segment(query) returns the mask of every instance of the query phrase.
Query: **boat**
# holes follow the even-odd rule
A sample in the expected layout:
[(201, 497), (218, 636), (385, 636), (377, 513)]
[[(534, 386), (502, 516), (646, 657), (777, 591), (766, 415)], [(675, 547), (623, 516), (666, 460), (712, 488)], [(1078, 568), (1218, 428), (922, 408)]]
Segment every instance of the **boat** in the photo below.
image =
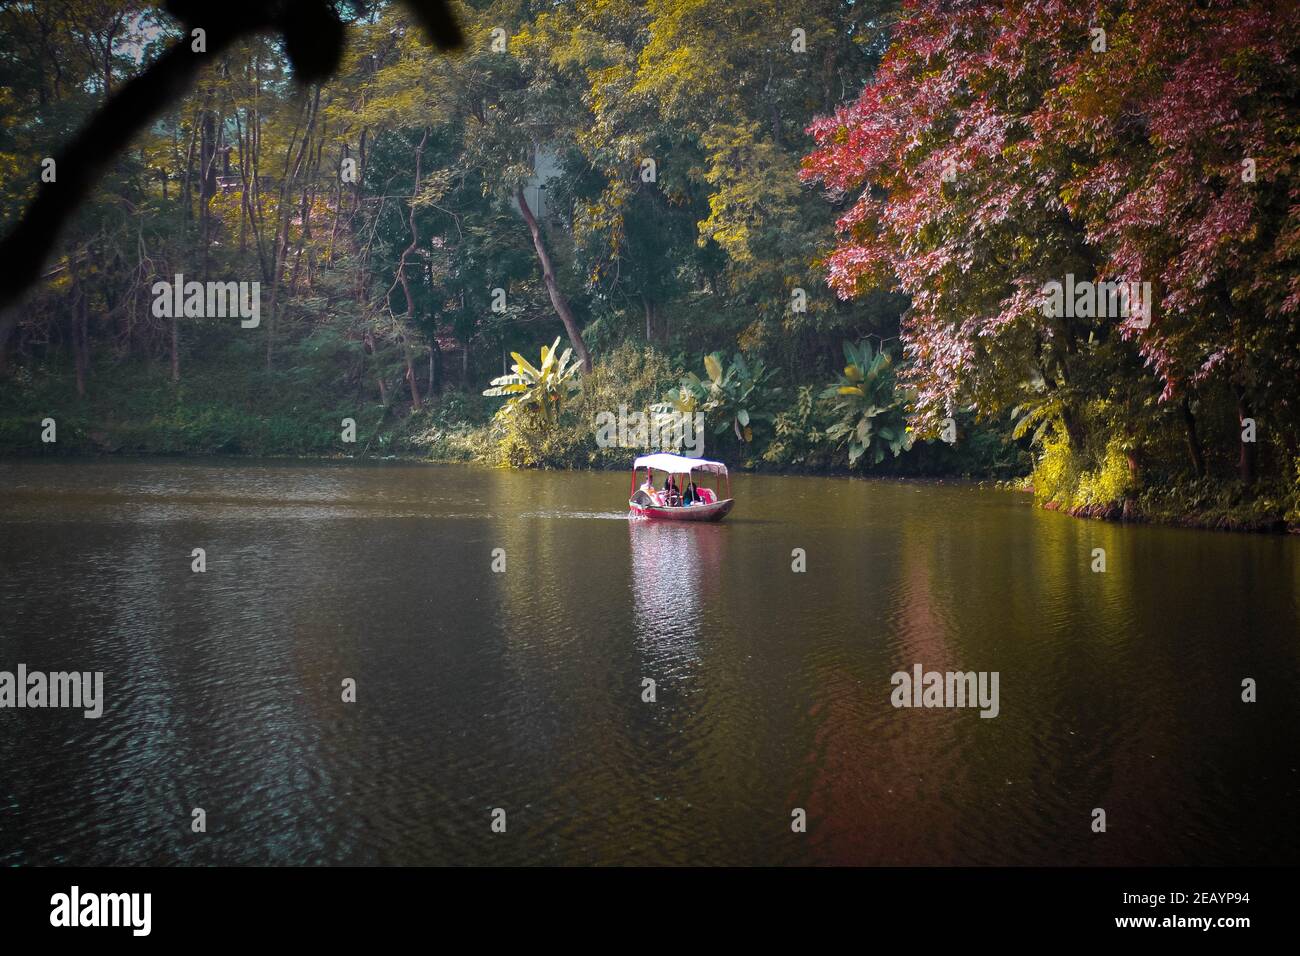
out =
[[(665, 453), (656, 453), (639, 457), (634, 461), (629, 506), (630, 516), (654, 520), (693, 521), (714, 522), (722, 520), (731, 510), (734, 504), (730, 489), (730, 478), (726, 467), (723, 463)], [(715, 476), (715, 488), (696, 486), (702, 500), (688, 505), (670, 504), (662, 492), (654, 488), (654, 471), (685, 478), (677, 483), (684, 487), (695, 472)], [(646, 484), (638, 487), (637, 474), (643, 468), (646, 472)], [(721, 480), (726, 477), (727, 497), (721, 497)]]

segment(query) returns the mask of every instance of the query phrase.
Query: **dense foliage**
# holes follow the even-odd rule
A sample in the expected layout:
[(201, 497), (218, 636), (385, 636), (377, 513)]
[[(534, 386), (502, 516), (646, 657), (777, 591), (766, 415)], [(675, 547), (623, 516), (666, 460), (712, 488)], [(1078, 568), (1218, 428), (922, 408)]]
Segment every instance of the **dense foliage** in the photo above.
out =
[[(64, 421), (59, 450), (466, 456), (514, 466), (622, 467), (632, 452), (595, 441), (594, 420), (619, 409), (703, 412), (709, 451), (750, 466), (1009, 476), (1029, 472), (1043, 502), (1073, 510), (1249, 508), (1265, 522), (1296, 506), (1300, 369), (1295, 4), (1118, 0), (1114, 2), (776, 0), (499, 0), (453, 4), (468, 46), (452, 56), (427, 46), (400, 3), (344, 4), (349, 46), (339, 77), (303, 87), (291, 80), (282, 44), (270, 34), (221, 50), (191, 91), (105, 177), (22, 309), (0, 316), (0, 445), (40, 453), (38, 422), (49, 414)], [(0, 229), (8, 228), (42, 183), (43, 160), (127, 79), (187, 36), (163, 11), (137, 0), (70, 0), (0, 7)], [(158, 314), (154, 284), (174, 278), (260, 283), (260, 323)], [(1044, 284), (1077, 280), (1151, 282), (1151, 319), (1045, 310)], [(342, 439), (341, 420), (356, 420), (356, 444)], [(493, 413), (518, 398), (528, 414)], [(552, 374), (564, 354), (563, 382), (533, 381)]]
[(827, 437), (848, 447), (850, 467), (870, 448), (874, 464), (879, 464), (884, 459), (886, 447), (896, 457), (911, 446), (911, 432), (905, 418), (906, 392), (896, 387), (892, 371), (892, 356), (883, 349), (873, 353), (870, 341), (855, 344), (845, 342), (844, 347), (846, 365), (839, 381), (822, 392), (822, 397), (832, 401), (839, 419), (827, 430)]
[[(881, 65), (860, 96), (811, 126), (817, 143), (801, 174), (853, 202), (838, 223), (839, 239), (828, 260), (830, 283), (846, 299), (884, 288), (906, 292), (912, 304), (902, 327), (906, 379), (918, 392), (911, 412), (920, 434), (930, 436), (959, 408), (992, 417), (1015, 405), (1034, 422), (1045, 449), (1035, 485), (1062, 506), (1108, 502), (1157, 479), (1236, 473), (1243, 484), (1294, 477), (1300, 374), (1300, 195), (1297, 115), (1299, 7), (1288, 2), (1004, 2), (918, 2), (908, 4)], [(1073, 280), (1150, 283), (1149, 312), (1103, 316), (1094, 308), (1045, 309), (1048, 283)], [(1126, 465), (1123, 481), (1115, 477), (1117, 455)]]
[(569, 363), (573, 353), (571, 348), (559, 353), (560, 340), (558, 336), (550, 346), (543, 346), (539, 363), (535, 366), (518, 353), (511, 353), (516, 362), (511, 366), (511, 372), (493, 379), (490, 387), (483, 394), (490, 397), (507, 397), (507, 402), (500, 408), (499, 415), (532, 417), (540, 428), (553, 427), (559, 420), (568, 401), (579, 388), (577, 377), (579, 365)]

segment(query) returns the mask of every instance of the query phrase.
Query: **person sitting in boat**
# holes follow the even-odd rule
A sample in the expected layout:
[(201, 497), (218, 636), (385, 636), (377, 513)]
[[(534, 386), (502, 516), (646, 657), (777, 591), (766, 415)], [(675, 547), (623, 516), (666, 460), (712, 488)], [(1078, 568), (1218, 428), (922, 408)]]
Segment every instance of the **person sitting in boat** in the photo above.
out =
[(681, 505), (681, 493), (674, 476), (668, 475), (665, 480), (663, 490), (663, 494), (666, 504), (671, 507), (676, 507)]
[(689, 506), (699, 501), (699, 496), (697, 487), (692, 477), (687, 484), (682, 495), (682, 506)]
[(646, 480), (638, 490), (646, 497), (651, 505), (659, 506), (661, 500), (658, 492), (654, 486), (652, 472), (647, 470)]

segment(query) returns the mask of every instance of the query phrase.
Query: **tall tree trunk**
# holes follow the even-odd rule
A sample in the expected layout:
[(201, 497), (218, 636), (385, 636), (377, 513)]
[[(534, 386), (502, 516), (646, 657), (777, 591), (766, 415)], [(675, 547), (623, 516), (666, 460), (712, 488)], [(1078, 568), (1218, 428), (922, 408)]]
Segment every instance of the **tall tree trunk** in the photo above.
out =
[(1065, 429), (1071, 450), (1077, 453), (1083, 453), (1086, 443), (1086, 434), (1075, 408), (1067, 402), (1062, 405), (1062, 424)]
[(293, 157), (294, 146), (302, 116), (298, 121), (286, 147), (286, 154), (278, 205), (277, 227), (274, 239), (274, 259), (269, 308), (270, 317), (267, 333), (266, 368), (270, 373), (273, 362), (273, 348), (278, 320), (280, 287), (289, 249), (291, 213), (289, 198), (299, 175), (303, 171), (319, 109), (320, 88), (317, 84), (314, 96), (310, 101), (304, 99), (304, 109), (307, 121), (295, 161)]
[(330, 236), (325, 255), (325, 263), (327, 267), (332, 268), (334, 264), (334, 252), (341, 221), (343, 209), (343, 184), (341, 172), (343, 160), (347, 158), (347, 145), (345, 141), (340, 148), (340, 160), (334, 177), (335, 185), (335, 195), (332, 209), (334, 213)]
[(239, 241), (239, 252), (241, 256), (246, 252), (249, 222), (251, 214), (249, 172), (251, 165), (251, 134), (246, 138), (240, 119), (239, 109), (235, 109), (232, 113), (236, 128), (240, 162), (241, 195)]
[[(186, 155), (182, 194), (184, 198), (185, 207), (183, 232), (185, 248), (189, 247), (189, 223), (193, 217), (193, 190), (192, 186), (194, 157), (202, 114), (197, 112), (192, 125), (191, 134)], [(170, 357), (171, 381), (179, 384), (180, 377), (179, 354), (179, 317), (174, 315), (171, 321), (170, 340)]]
[(316, 185), (319, 181), (324, 144), (328, 125), (327, 121), (322, 124), (315, 151), (315, 157), (308, 159), (309, 172), (304, 178), (302, 190), (299, 216), (301, 223), (299, 238), (294, 256), (294, 268), (289, 290), (297, 293), (301, 275), (307, 288), (311, 287), (312, 273), (312, 257), (308, 244), (312, 237), (312, 221), (311, 216), (316, 195)]
[(412, 397), (413, 408), (417, 410), (421, 408), (422, 403), (415, 369), (411, 355), (410, 350), (406, 348), (406, 376), (408, 380)]
[[(418, 228), (416, 222), (416, 209), (415, 200), (417, 196), (422, 172), (422, 156), (428, 139), (429, 131), (427, 125), (415, 152), (413, 189), (408, 221), (411, 237), (411, 241), (401, 254), (396, 271), (396, 282), (402, 286), (407, 308), (406, 321), (413, 324), (415, 320), (415, 307), (408, 279), (405, 273), (405, 267), (408, 257), (418, 245)], [(409, 347), (402, 335), (402, 345), (404, 350), (412, 396), (413, 408), (417, 410), (421, 407), (421, 401)]]
[(206, 206), (216, 192), (217, 176), (215, 161), (218, 148), (216, 118), (211, 106), (212, 95), (209, 91), (205, 94), (200, 123), (199, 161), (200, 167), (200, 201)]
[(1140, 458), (1136, 450), (1128, 450), (1125, 454), (1129, 477), (1134, 487), (1140, 486), (1143, 475)]
[(113, 21), (104, 40), (103, 46), (102, 65), (103, 89), (104, 94), (103, 99), (105, 103), (112, 97), (113, 75), (112, 71), (114, 44), (117, 35), (122, 25), (123, 16), (119, 14)]
[(567, 300), (559, 287), (551, 260), (547, 251), (537, 222), (526, 200), (522, 186), (516, 187), (516, 198), (531, 235), (543, 273), (544, 282), (553, 305), (565, 328), (574, 350), (582, 364), (584, 372), (590, 373), (592, 366), (590, 355), (583, 340), (574, 315)]
[[(381, 404), (386, 412), (389, 404), (386, 384), (382, 374), (382, 370), (376, 372), (376, 378), (381, 400)], [(363, 348), (366, 353), (377, 358), (376, 352), (372, 335), (367, 331), (363, 336)]]
[(202, 116), (200, 124), (199, 165), (199, 210), (201, 255), (200, 276), (207, 278), (211, 240), (211, 201), (216, 192), (216, 174), (215, 161), (217, 149), (216, 132), (217, 126), (214, 114), (210, 107), (212, 96), (209, 91), (204, 97)]
[(184, 199), (185, 209), (184, 217), (187, 222), (193, 217), (192, 192), (193, 165), (196, 142), (201, 115), (197, 113), (192, 125), (191, 134), (187, 150), (185, 162), (185, 169), (181, 191)]
[(79, 288), (76, 292), (76, 305), (72, 323), (72, 339), (74, 358), (76, 389), (79, 398), (84, 398), (86, 390), (86, 376), (88, 364), (88, 310), (84, 290)]
[(1181, 405), (1189, 452), (1195, 473), (1198, 478), (1205, 477), (1206, 472), (1203, 454), (1197, 430), (1196, 418), (1191, 409), (1189, 396), (1184, 394)]

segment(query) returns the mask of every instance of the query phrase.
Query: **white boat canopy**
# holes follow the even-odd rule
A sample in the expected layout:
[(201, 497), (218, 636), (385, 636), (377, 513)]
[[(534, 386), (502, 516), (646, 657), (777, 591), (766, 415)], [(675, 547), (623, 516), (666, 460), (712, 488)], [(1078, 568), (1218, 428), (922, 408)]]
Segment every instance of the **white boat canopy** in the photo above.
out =
[(634, 461), (633, 470), (649, 468), (674, 474), (689, 474), (692, 470), (719, 475), (727, 475), (727, 467), (720, 462), (691, 458), (668, 453), (657, 453), (639, 457)]

